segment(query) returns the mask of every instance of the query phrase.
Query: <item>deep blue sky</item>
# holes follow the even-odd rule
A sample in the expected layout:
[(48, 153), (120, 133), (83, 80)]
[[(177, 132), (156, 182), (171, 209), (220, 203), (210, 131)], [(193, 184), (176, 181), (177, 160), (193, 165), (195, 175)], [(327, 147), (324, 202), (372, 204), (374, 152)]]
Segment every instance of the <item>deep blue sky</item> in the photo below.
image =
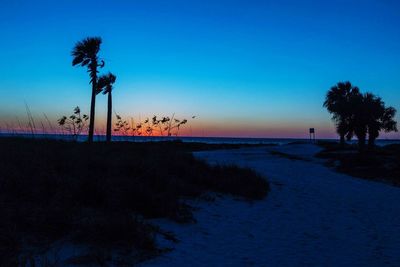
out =
[[(154, 114), (165, 115), (175, 113), (180, 117), (199, 116), (191, 123), (194, 134), (201, 135), (306, 137), (308, 127), (316, 127), (319, 134), (325, 137), (335, 136), (329, 114), (321, 107), (326, 91), (338, 81), (349, 80), (364, 91), (371, 91), (383, 97), (387, 104), (400, 109), (400, 2), (395, 0), (333, 1), (171, 1), (78, 1), (11, 1), (0, 0), (0, 76), (0, 121), (13, 121), (16, 115), (22, 120), (25, 115), (24, 100), (28, 103), (35, 116), (40, 117), (43, 112), (55, 119), (79, 104), (84, 111), (89, 111), (90, 87), (85, 69), (72, 67), (70, 52), (76, 41), (88, 36), (101, 36), (104, 40), (100, 56), (107, 62), (104, 71), (111, 71), (118, 76), (114, 96), (115, 110), (125, 116), (142, 117)], [(98, 127), (103, 125), (106, 106), (104, 96), (98, 96)]]

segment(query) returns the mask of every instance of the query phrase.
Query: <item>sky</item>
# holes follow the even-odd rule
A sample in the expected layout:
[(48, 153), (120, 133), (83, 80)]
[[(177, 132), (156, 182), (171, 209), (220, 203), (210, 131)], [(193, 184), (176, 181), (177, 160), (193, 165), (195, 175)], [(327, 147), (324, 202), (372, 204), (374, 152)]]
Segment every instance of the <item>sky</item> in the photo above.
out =
[[(400, 2), (395, 0), (332, 1), (286, 0), (281, 1), (231, 0), (196, 0), (188, 1), (138, 0), (82, 1), (78, 0), (36, 1), (0, 0), (0, 125), (14, 125), (17, 120), (26, 121), (25, 102), (37, 120), (42, 120), (45, 113), (53, 122), (63, 115), (68, 115), (77, 104), (85, 113), (89, 113), (91, 89), (86, 69), (72, 66), (71, 50), (77, 41), (89, 36), (101, 36), (103, 41), (99, 56), (107, 63), (100, 73), (113, 72), (117, 77), (113, 98), (114, 111), (126, 118), (142, 119), (153, 115), (186, 118), (190, 121), (180, 134), (198, 136), (274, 137), (302, 138), (308, 136), (308, 127), (314, 127), (319, 138), (335, 138), (336, 134), (329, 114), (322, 106), (327, 90), (337, 82), (348, 80), (365, 92), (369, 91), (381, 96), (386, 103), (400, 110)], [(103, 129), (105, 124), (106, 96), (98, 95), (96, 106), (96, 128)], [(400, 133), (383, 134), (383, 138), (400, 138)]]

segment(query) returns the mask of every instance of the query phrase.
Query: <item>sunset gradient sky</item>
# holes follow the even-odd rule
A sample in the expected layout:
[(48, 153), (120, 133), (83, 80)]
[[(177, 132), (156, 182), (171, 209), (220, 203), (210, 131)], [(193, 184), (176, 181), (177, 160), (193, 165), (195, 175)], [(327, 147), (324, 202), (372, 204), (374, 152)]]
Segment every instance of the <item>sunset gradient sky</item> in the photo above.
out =
[[(183, 135), (210, 136), (283, 137), (307, 137), (309, 127), (316, 127), (318, 137), (336, 137), (330, 116), (322, 106), (326, 91), (337, 82), (349, 80), (363, 91), (371, 91), (382, 97), (386, 103), (400, 109), (400, 2), (395, 0), (319, 1), (192, 0), (82, 1), (77, 0), (37, 1), (0, 0), (0, 95), (0, 123), (12, 124), (16, 117), (26, 121), (25, 100), (36, 119), (41, 120), (44, 112), (54, 121), (77, 105), (88, 114), (90, 101), (89, 79), (85, 69), (72, 67), (70, 52), (76, 42), (87, 36), (100, 36), (104, 39), (100, 55), (107, 62), (103, 72), (110, 71), (117, 75), (114, 94), (114, 110), (125, 117), (132, 116), (136, 119), (154, 115), (173, 115), (182, 118), (198, 117), (185, 128)], [(104, 129), (106, 97), (98, 95), (96, 126)], [(400, 138), (400, 133), (391, 133), (385, 138)]]

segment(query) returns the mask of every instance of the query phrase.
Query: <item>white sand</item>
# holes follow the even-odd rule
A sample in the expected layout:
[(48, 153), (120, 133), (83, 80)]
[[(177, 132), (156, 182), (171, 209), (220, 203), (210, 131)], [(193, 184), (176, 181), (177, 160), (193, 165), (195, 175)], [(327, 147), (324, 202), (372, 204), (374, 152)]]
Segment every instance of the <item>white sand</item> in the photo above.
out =
[[(162, 246), (172, 246), (174, 250), (150, 261), (145, 262), (140, 266), (321, 266), (400, 266), (400, 188), (351, 177), (337, 173), (323, 165), (321, 160), (313, 159), (312, 155), (320, 150), (314, 145), (287, 145), (282, 147), (254, 148), (235, 150), (200, 152), (195, 155), (212, 163), (232, 163), (249, 167), (266, 176), (271, 183), (271, 191), (266, 199), (250, 203), (227, 196), (219, 196), (215, 202), (191, 201), (191, 204), (199, 208), (195, 213), (197, 224), (181, 225), (165, 220), (156, 221), (163, 229), (173, 231), (181, 242), (174, 244), (160, 239)], [(292, 160), (269, 154), (270, 149), (303, 157), (310, 161)]]

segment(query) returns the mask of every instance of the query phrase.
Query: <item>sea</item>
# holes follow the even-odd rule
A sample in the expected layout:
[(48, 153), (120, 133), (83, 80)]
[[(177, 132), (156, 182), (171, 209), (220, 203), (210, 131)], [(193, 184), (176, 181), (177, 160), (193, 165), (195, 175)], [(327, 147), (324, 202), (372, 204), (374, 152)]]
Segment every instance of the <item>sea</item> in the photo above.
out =
[[(152, 142), (171, 141), (192, 142), (212, 144), (249, 144), (282, 145), (294, 143), (314, 142), (309, 139), (299, 138), (254, 138), (232, 137), (206, 137), (170, 136), (113, 136), (111, 140), (118, 142), (118, 141), (131, 142)], [(0, 133), (0, 137), (15, 137), (26, 138), (47, 139), (56, 140), (73, 141), (74, 139), (72, 135), (64, 134), (32, 134), (10, 133)], [(382, 146), (392, 144), (400, 144), (400, 139), (377, 139), (375, 144)], [(94, 135), (94, 141), (105, 141), (105, 135)], [(83, 142), (87, 140), (87, 135), (80, 135), (77, 139), (78, 142)], [(337, 139), (316, 139), (319, 141), (330, 141), (334, 142), (339, 140)], [(352, 140), (351, 143), (356, 143), (358, 140)]]

